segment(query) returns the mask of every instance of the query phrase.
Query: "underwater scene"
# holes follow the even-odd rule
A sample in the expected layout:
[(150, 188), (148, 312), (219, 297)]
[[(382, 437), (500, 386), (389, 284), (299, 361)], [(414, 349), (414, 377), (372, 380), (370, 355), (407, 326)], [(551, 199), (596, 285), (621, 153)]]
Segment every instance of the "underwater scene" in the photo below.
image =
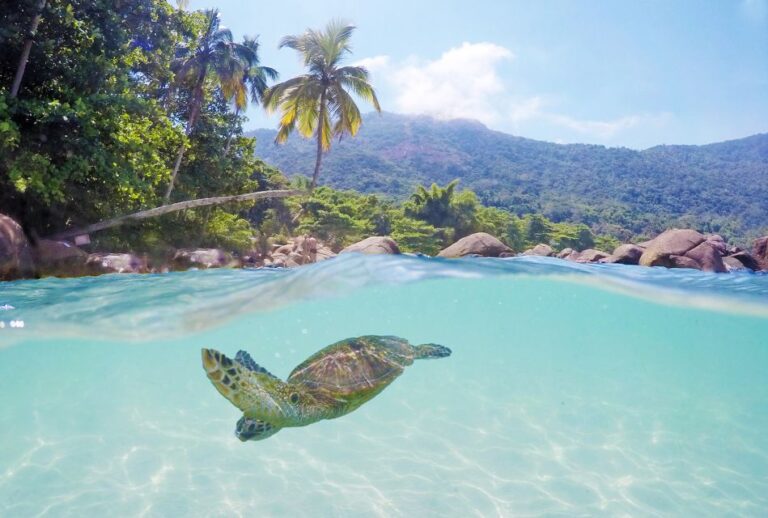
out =
[[(14, 281), (0, 288), (0, 516), (672, 516), (765, 516), (768, 498), (768, 274), (734, 273), (729, 275), (605, 264), (575, 264), (548, 258), (446, 260), (401, 256), (348, 256), (296, 269), (207, 270), (157, 275), (129, 275)], [(341, 376), (365, 378), (370, 398), (340, 417), (250, 430), (271, 435), (250, 440), (234, 434), (243, 413), (235, 404), (244, 392), (243, 379), (260, 379), (263, 404), (286, 409), (351, 401), (359, 386), (344, 387), (345, 395), (319, 402), (285, 382), (294, 369), (327, 345), (358, 337), (318, 356), (325, 369), (306, 363), (291, 379), (312, 378), (315, 388)], [(359, 355), (405, 341), (410, 351), (393, 375), (392, 363), (358, 365)], [(215, 351), (223, 370), (217, 373), (202, 349)], [(240, 382), (239, 395), (214, 383)], [(423, 343), (444, 349), (417, 349)], [(225, 382), (227, 367), (237, 371)]]

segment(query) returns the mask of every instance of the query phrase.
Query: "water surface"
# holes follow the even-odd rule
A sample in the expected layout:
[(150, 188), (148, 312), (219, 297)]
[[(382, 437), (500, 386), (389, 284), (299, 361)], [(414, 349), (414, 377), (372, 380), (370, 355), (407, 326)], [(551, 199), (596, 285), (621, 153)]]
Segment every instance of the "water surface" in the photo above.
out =
[[(24, 328), (0, 328), (0, 516), (275, 516), (443, 516), (706, 515), (761, 516), (768, 507), (768, 278), (758, 274), (715, 275), (698, 272), (608, 265), (580, 265), (540, 258), (453, 261), (352, 255), (297, 270), (229, 270), (11, 282), (0, 285), (0, 303), (16, 308), (0, 312), (0, 321), (24, 320)], [(211, 346), (232, 355), (241, 347), (273, 373), (283, 378), (303, 359), (331, 342), (362, 334), (395, 334), (416, 343), (437, 342), (453, 348), (451, 358), (416, 362), (383, 393), (350, 415), (302, 428), (285, 429), (263, 442), (241, 443), (232, 434), (240, 412), (214, 390), (200, 366), (199, 348)]]

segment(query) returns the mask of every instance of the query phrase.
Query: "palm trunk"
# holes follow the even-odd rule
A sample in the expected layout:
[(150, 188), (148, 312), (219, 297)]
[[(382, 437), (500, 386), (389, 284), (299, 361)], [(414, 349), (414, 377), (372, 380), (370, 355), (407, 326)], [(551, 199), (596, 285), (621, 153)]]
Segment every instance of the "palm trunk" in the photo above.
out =
[(190, 200), (162, 206), (104, 221), (78, 229), (68, 230), (49, 237), (51, 239), (64, 239), (75, 236), (94, 232), (118, 226), (128, 222), (160, 216), (168, 213), (200, 207), (213, 206), (233, 202), (251, 201), (270, 198), (281, 198), (301, 194), (306, 191), (294, 190), (274, 190), (234, 195)]
[[(186, 132), (187, 138), (191, 135), (199, 113), (203, 95), (203, 83), (208, 69), (203, 68), (200, 73), (193, 95), (192, 104), (190, 111)], [(175, 181), (183, 159), (186, 150), (186, 146), (183, 142), (179, 149), (167, 190), (164, 196), (164, 204), (168, 203), (175, 184)]]
[(310, 187), (310, 192), (316, 187), (319, 176), (321, 166), (323, 149), (322, 146), (322, 127), (325, 116), (325, 91), (323, 91), (321, 95), (320, 104), (320, 110), (318, 119), (317, 138), (316, 162), (311, 184)]
[[(234, 125), (233, 123), (233, 128), (231, 129), (227, 139), (226, 146), (225, 144), (224, 156), (227, 156), (229, 153), (234, 135)], [(239, 108), (235, 108), (235, 118), (239, 117), (240, 110)]]
[(10, 98), (16, 98), (18, 94), (24, 74), (31, 50), (36, 32), (42, 17), (42, 14), (46, 4), (46, 0), (40, 0), (37, 7), (37, 11), (32, 21), (28, 36), (25, 41), (21, 56), (10, 92)]

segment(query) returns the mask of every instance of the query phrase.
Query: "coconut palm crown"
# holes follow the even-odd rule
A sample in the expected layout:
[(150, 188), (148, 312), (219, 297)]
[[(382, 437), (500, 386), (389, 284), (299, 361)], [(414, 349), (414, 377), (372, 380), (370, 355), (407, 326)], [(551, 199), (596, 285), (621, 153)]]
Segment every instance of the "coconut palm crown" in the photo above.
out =
[[(177, 50), (177, 57), (173, 66), (176, 86), (187, 86), (191, 93), (188, 110), (186, 129), (186, 134), (190, 135), (193, 131), (204, 101), (205, 83), (209, 77), (213, 77), (224, 98), (233, 101), (237, 110), (246, 108), (248, 93), (245, 79), (258, 60), (255, 47), (234, 42), (231, 31), (220, 26), (220, 17), (217, 10), (209, 10), (205, 12), (206, 22), (205, 30), (195, 48), (182, 47)], [(185, 151), (183, 144), (179, 150), (165, 197), (165, 202), (169, 200)]]
[(360, 112), (350, 92), (373, 105), (377, 112), (381, 110), (375, 91), (369, 81), (369, 72), (363, 66), (340, 66), (343, 59), (351, 52), (350, 39), (355, 27), (336, 20), (331, 22), (321, 31), (309, 29), (299, 36), (285, 36), (280, 43), (280, 48), (286, 47), (297, 50), (309, 72), (273, 86), (264, 94), (264, 105), (268, 112), (280, 110), (281, 115), (276, 142), (282, 144), (295, 129), (303, 136), (317, 138), (317, 153), (311, 188), (316, 187), (322, 160), (322, 153), (330, 149), (333, 138), (348, 134), (354, 137), (363, 121)]

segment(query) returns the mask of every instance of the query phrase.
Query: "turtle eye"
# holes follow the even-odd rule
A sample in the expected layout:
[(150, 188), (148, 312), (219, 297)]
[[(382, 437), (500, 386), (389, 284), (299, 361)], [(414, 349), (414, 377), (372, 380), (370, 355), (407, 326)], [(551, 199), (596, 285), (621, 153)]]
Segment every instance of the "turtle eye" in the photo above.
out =
[(296, 393), (291, 393), (289, 397), (290, 401), (294, 404), (298, 403), (299, 399), (299, 395)]

